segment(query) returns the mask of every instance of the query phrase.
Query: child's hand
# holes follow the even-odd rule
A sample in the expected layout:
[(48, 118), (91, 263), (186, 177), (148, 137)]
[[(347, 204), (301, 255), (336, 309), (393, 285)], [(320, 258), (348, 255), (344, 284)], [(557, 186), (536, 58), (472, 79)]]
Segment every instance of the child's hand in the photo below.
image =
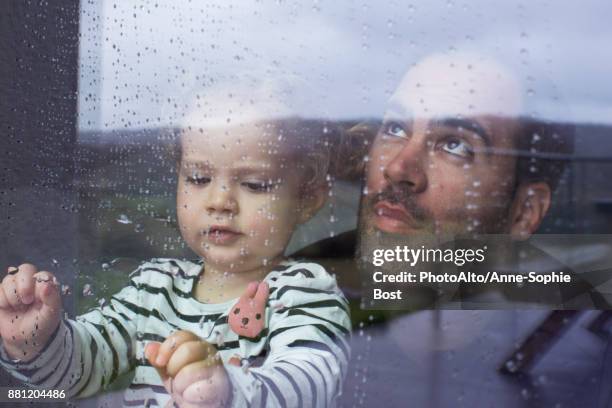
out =
[(61, 314), (61, 300), (58, 285), (54, 275), (49, 272), (43, 271), (38, 272), (35, 266), (30, 264), (22, 264), (18, 268), (10, 267), (0, 286), (0, 333), (5, 351), (14, 359), (31, 360), (41, 351), (60, 322)]
[(171, 395), (173, 399), (181, 408), (200, 407), (222, 407), (226, 405), (229, 399), (230, 391), (229, 379), (214, 347), (208, 343), (200, 340), (198, 336), (188, 331), (177, 331), (168, 337), (163, 343), (151, 342), (145, 347), (145, 355), (153, 367), (157, 369), (166, 389)]

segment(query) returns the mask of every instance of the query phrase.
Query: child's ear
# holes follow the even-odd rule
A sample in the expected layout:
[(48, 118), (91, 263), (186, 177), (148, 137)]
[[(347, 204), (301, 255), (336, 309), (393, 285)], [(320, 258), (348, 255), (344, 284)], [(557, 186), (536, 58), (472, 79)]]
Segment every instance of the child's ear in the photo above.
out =
[(302, 193), (300, 208), (298, 210), (298, 223), (303, 224), (312, 218), (324, 204), (329, 194), (329, 187), (326, 182), (308, 189), (308, 191)]
[(524, 240), (530, 237), (538, 228), (542, 220), (548, 211), (551, 203), (551, 198), (552, 192), (550, 186), (544, 182), (533, 182), (524, 184), (518, 187), (510, 213), (510, 218), (511, 222), (510, 229), (510, 235), (515, 239), (520, 240)]

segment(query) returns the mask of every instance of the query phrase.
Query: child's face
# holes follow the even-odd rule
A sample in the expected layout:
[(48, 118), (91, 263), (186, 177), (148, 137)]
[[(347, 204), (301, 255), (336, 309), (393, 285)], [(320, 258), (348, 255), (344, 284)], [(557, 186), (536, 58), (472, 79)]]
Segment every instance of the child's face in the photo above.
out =
[(254, 269), (265, 265), (282, 254), (299, 219), (299, 176), (294, 168), (284, 159), (274, 128), (251, 124), (225, 128), (184, 131), (182, 137), (182, 157), (179, 174), (177, 198), (177, 210), (180, 229), (183, 237), (192, 250), (204, 258), (207, 264), (231, 273)]

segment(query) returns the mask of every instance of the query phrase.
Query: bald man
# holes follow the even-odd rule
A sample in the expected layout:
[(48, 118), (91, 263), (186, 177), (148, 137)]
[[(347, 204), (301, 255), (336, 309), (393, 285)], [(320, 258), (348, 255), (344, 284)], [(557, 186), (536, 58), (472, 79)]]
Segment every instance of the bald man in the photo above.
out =
[[(367, 156), (365, 186), (360, 206), (358, 230), (319, 243), (301, 252), (310, 256), (327, 257), (349, 295), (363, 295), (366, 301), (352, 306), (354, 327), (372, 326), (354, 336), (353, 353), (356, 357), (345, 390), (346, 405), (357, 403), (374, 404), (382, 394), (388, 406), (454, 406), (463, 401), (463, 406), (521, 406), (521, 398), (515, 387), (495, 374), (503, 356), (545, 313), (502, 310), (422, 312), (407, 315), (405, 310), (454, 307), (481, 308), (522, 308), (539, 303), (545, 307), (607, 307), (607, 302), (586, 283), (575, 277), (572, 285), (536, 285), (510, 288), (475, 285), (455, 289), (458, 298), (447, 297), (440, 303), (441, 291), (426, 287), (406, 293), (401, 302), (395, 302), (395, 320), (385, 325), (372, 324), (391, 317), (372, 310), (364, 310), (369, 294), (359, 285), (371, 279), (373, 250), (407, 246), (412, 248), (433, 247), (449, 238), (471, 238), (500, 233), (510, 243), (521, 243), (508, 252), (537, 260), (544, 269), (562, 267), (557, 261), (529, 244), (528, 239), (539, 227), (551, 206), (552, 196), (572, 149), (572, 139), (564, 128), (536, 118), (531, 91), (511, 69), (491, 58), (467, 51), (432, 55), (419, 61), (408, 70), (391, 97), (381, 125), (372, 130), (372, 143)], [(486, 402), (480, 392), (466, 393), (462, 388), (470, 381), (497, 389)], [(353, 256), (357, 244), (363, 282), (358, 282), (355, 264), (338, 258)], [(487, 267), (500, 267), (506, 260), (492, 256)], [(375, 269), (406, 270), (405, 263)], [(473, 299), (491, 299), (490, 292), (497, 293), (492, 302), (478, 302)], [(369, 129), (361, 126), (360, 136), (368, 137)], [(509, 262), (508, 272), (522, 272)]]
[[(511, 69), (492, 58), (471, 51), (431, 55), (419, 61), (409, 69), (390, 98), (382, 123), (376, 130), (368, 155), (365, 183), (359, 213), (359, 226), (356, 236), (332, 239), (304, 251), (309, 256), (332, 254), (337, 257), (343, 249), (345, 256), (354, 251), (356, 239), (359, 258), (371, 265), (373, 250), (407, 246), (411, 248), (433, 248), (444, 242), (456, 245), (458, 241), (493, 234), (504, 237), (493, 252), (494, 242), (490, 242), (486, 264), (465, 266), (465, 270), (480, 267), (483, 271), (510, 265), (510, 272), (522, 272), (513, 257), (520, 251), (524, 262), (535, 260), (543, 270), (554, 271), (563, 266), (529, 244), (527, 240), (539, 227), (551, 206), (552, 196), (573, 147), (573, 138), (567, 128), (539, 119), (532, 92)], [(551, 285), (501, 286), (471, 285), (459, 289), (456, 284), (451, 292), (461, 289), (460, 300), (488, 289), (502, 289), (504, 296), (497, 304), (503, 308), (505, 300), (544, 304), (553, 307), (604, 307), (607, 303), (584, 282), (575, 277), (571, 285)], [(355, 269), (339, 267), (338, 273), (341, 283), (348, 287), (358, 287)], [(419, 300), (417, 292), (401, 300), (416, 301), (411, 307), (432, 307), (436, 293)], [(393, 273), (406, 269), (406, 263), (397, 262), (383, 266)], [(361, 279), (371, 283), (368, 267)]]

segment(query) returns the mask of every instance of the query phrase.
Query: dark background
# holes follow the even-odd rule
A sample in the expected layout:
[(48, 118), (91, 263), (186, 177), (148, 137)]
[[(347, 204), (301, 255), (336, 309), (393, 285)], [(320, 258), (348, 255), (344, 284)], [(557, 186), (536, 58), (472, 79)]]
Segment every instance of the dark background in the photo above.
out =
[[(0, 207), (2, 211), (0, 218), (0, 269), (3, 275), (7, 266), (29, 261), (53, 272), (65, 283), (72, 284), (75, 275), (72, 260), (78, 258), (77, 249), (78, 241), (74, 239), (78, 223), (77, 198), (74, 182), (74, 158), (77, 136), (77, 103), (79, 2), (1, 1), (0, 7), (0, 125), (2, 132), (0, 191)], [(17, 384), (3, 372), (0, 376), (0, 384), (7, 386)], [(74, 305), (70, 298), (64, 304), (67, 311), (73, 311)]]

